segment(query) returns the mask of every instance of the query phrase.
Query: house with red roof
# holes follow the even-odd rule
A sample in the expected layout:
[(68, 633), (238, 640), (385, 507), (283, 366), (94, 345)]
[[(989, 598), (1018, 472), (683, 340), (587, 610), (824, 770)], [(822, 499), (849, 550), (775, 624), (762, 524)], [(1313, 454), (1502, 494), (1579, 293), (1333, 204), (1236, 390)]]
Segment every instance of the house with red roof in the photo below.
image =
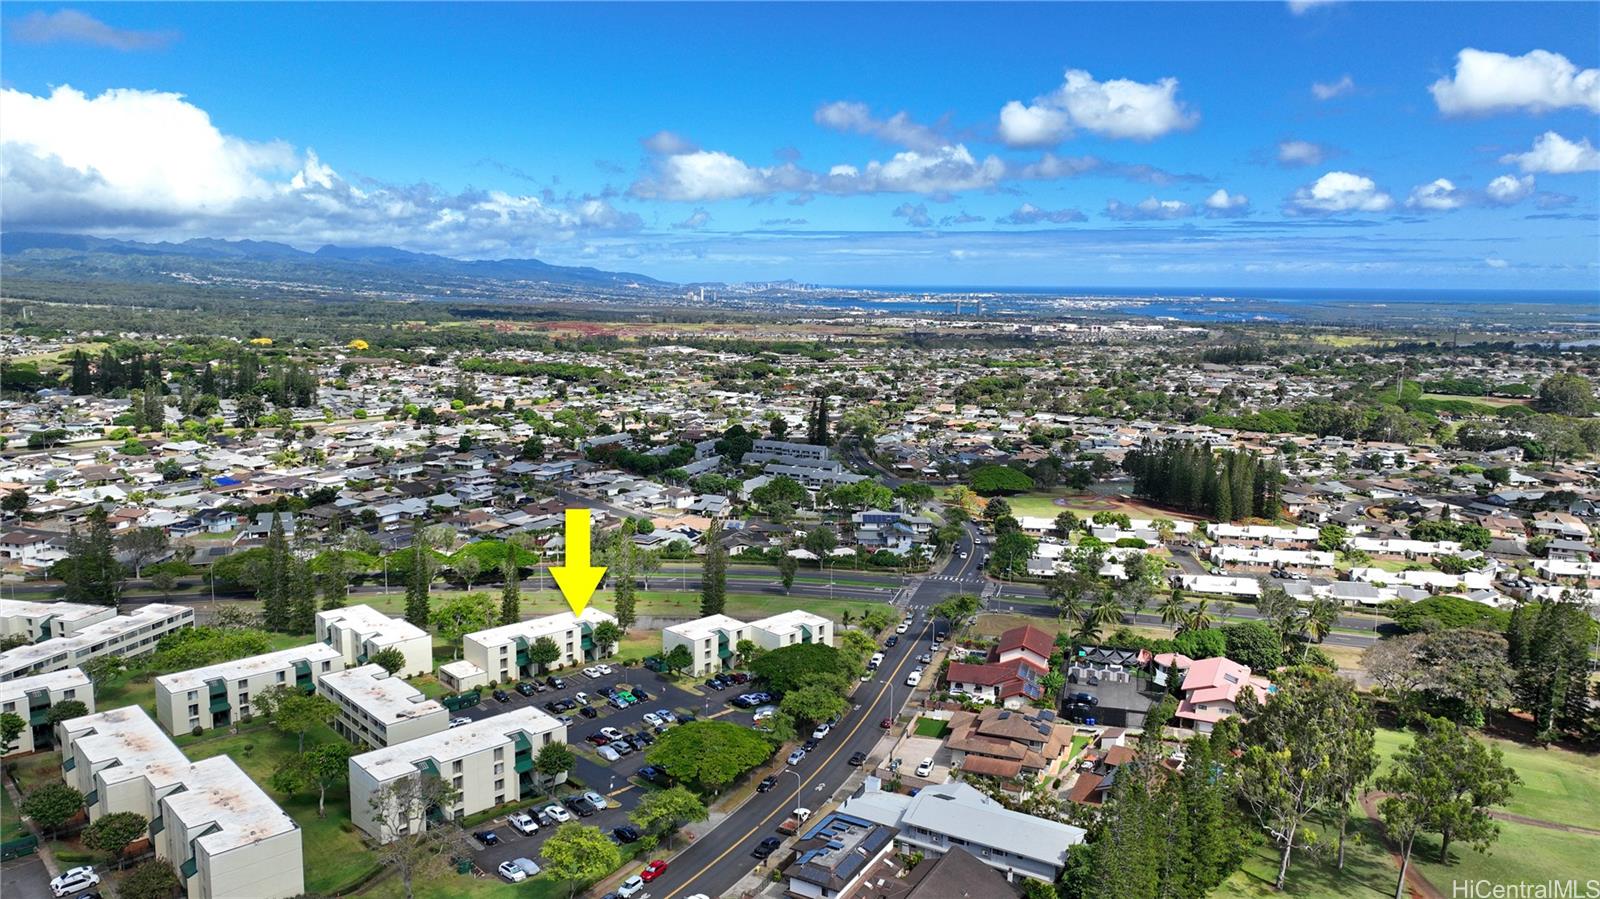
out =
[(1251, 691), (1263, 703), (1276, 688), (1267, 678), (1252, 674), (1250, 667), (1223, 657), (1192, 661), (1185, 671), (1180, 690), (1181, 700), (1175, 717), (1199, 733), (1210, 733), (1215, 723), (1223, 718), (1237, 713), (1237, 704), (1244, 691)]
[(946, 673), (946, 679), (950, 692), (980, 702), (1003, 705), (1008, 708), (1018, 708), (1027, 701), (1039, 701), (1043, 696), (1043, 689), (1038, 680), (1048, 672), (1049, 657), (1054, 650), (1053, 638), (1033, 626), (1024, 626), (1004, 632), (984, 663), (951, 662)]

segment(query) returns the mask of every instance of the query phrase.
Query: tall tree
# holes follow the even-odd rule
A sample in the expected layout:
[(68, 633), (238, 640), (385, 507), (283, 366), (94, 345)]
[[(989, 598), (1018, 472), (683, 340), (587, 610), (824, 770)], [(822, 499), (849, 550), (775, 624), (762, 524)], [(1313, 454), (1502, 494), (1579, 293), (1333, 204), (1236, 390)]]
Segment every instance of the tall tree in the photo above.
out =
[(267, 688), (254, 696), (253, 705), (261, 714), (269, 719), (273, 727), (280, 732), (297, 737), (297, 752), (305, 753), (305, 735), (313, 728), (331, 721), (337, 713), (337, 708), (329, 698), (313, 693), (305, 693), (291, 687), (279, 685)]
[(81, 833), (80, 838), (86, 847), (108, 853), (118, 869), (122, 869), (125, 849), (136, 840), (144, 837), (150, 821), (142, 815), (134, 812), (116, 812), (100, 816)]
[(142, 567), (166, 555), (170, 549), (170, 541), (165, 530), (159, 527), (140, 527), (129, 530), (116, 539), (116, 545), (123, 555), (133, 564), (135, 577), (142, 577)]
[(706, 550), (701, 581), (701, 604), (700, 613), (702, 617), (724, 613), (726, 601), (726, 578), (728, 559), (726, 550), (721, 544), (721, 527), (714, 522), (704, 535)]
[(272, 520), (266, 545), (267, 553), (258, 593), (262, 606), (263, 622), (270, 631), (288, 631), (291, 625), (290, 614), (292, 553), (285, 534), (283, 513), (275, 512), (270, 513)]
[(456, 658), (460, 657), (462, 639), (466, 634), (486, 629), (496, 620), (497, 612), (488, 593), (470, 593), (444, 601), (433, 611), (431, 622), (438, 635), (452, 646)]
[(607, 574), (611, 581), (615, 597), (614, 612), (618, 625), (625, 631), (636, 623), (636, 587), (634, 582), (637, 571), (638, 546), (633, 539), (637, 527), (633, 519), (625, 518), (618, 530), (610, 557)]
[(430, 588), (432, 577), (432, 561), (419, 519), (412, 536), (412, 556), (408, 577), (405, 610), (406, 620), (419, 627), (426, 628), (431, 619), (430, 600)]
[(315, 618), (317, 610), (316, 594), (317, 588), (315, 575), (309, 563), (293, 558), (290, 565), (289, 590), (289, 632), (299, 634), (309, 634), (315, 630)]
[(292, 755), (282, 762), (273, 773), (270, 782), (274, 789), (287, 793), (316, 789), (318, 796), (318, 815), (325, 818), (325, 800), (328, 789), (344, 781), (348, 774), (349, 760), (357, 751), (351, 743), (340, 740), (317, 744), (309, 750)]
[(503, 581), (499, 621), (502, 625), (516, 623), (521, 617), (520, 569), (517, 563), (517, 547), (508, 542), (505, 546), (506, 551), (501, 564), (501, 576)]
[(114, 543), (105, 509), (98, 505), (91, 508), (86, 518), (87, 528), (82, 534), (74, 528), (67, 541), (68, 558), (61, 562), (60, 576), (64, 582), (63, 600), (68, 602), (114, 606), (119, 603), (124, 567), (116, 560)]
[(667, 789), (651, 791), (641, 798), (638, 804), (628, 817), (646, 832), (667, 837), (669, 850), (672, 836), (684, 825), (693, 821), (708, 820), (709, 809), (698, 796), (681, 786), (675, 786)]
[(373, 792), (368, 799), (372, 817), (381, 834), (391, 838), (373, 848), (380, 866), (393, 870), (400, 879), (405, 899), (414, 899), (413, 882), (441, 867), (448, 855), (444, 850), (461, 831), (453, 827), (427, 827), (426, 816), (431, 807), (452, 807), (458, 794), (450, 784), (435, 776), (420, 773), (393, 780)]
[(560, 826), (543, 844), (541, 854), (546, 863), (545, 871), (558, 881), (567, 881), (570, 887), (569, 896), (575, 896), (579, 885), (595, 881), (610, 873), (621, 864), (622, 858), (618, 846), (598, 828), (568, 822)]

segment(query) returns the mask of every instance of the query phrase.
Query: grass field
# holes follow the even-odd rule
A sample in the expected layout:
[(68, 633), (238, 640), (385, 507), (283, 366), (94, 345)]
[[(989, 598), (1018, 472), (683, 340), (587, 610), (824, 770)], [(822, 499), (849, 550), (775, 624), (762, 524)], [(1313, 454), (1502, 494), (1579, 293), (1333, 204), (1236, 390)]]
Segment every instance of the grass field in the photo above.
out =
[[(782, 595), (737, 593), (730, 592), (726, 598), (726, 614), (735, 617), (759, 618), (799, 608), (836, 620), (847, 610), (854, 616), (871, 609), (883, 607), (882, 603), (864, 600), (834, 600)], [(690, 619), (699, 617), (700, 598), (697, 591), (647, 590), (637, 592), (636, 613), (640, 618), (653, 617)], [(554, 589), (539, 591), (524, 591), (522, 595), (522, 614), (525, 619), (569, 610), (567, 603)], [(386, 614), (399, 616), (404, 614), (404, 596), (402, 591), (386, 595), (360, 597), (360, 601)], [(608, 612), (614, 611), (614, 598), (608, 594), (596, 594), (594, 606)], [(432, 595), (435, 603), (460, 595), (464, 592), (435, 590)], [(664, 584), (666, 579), (656, 579)]]
[(913, 730), (917, 736), (935, 738), (943, 738), (949, 731), (949, 726), (947, 722), (939, 719), (924, 717), (919, 717), (915, 723)]
[(1128, 497), (1073, 493), (1064, 489), (1037, 491), (1004, 498), (1017, 516), (1054, 517), (1063, 511), (1071, 511), (1082, 519), (1090, 516), (1099, 511), (1109, 511), (1125, 513), (1135, 518), (1153, 518), (1164, 517), (1174, 520), (1183, 519), (1198, 520), (1191, 516), (1157, 508)]
[[(1241, 868), (1209, 895), (1218, 899), (1231, 899), (1286, 896), (1298, 899), (1362, 899), (1366, 897), (1393, 896), (1397, 869), (1383, 845), (1376, 825), (1360, 817), (1359, 812), (1350, 822), (1344, 871), (1339, 871), (1333, 862), (1332, 851), (1316, 856), (1298, 852), (1292, 859), (1285, 890), (1280, 893), (1274, 888), (1280, 857), (1279, 851), (1271, 845), (1260, 845), (1247, 857)], [(1337, 832), (1325, 825), (1317, 827), (1319, 839), (1336, 843)]]
[(1510, 406), (1525, 406), (1531, 404), (1531, 398), (1478, 396), (1465, 396), (1424, 392), (1421, 398), (1435, 400), (1465, 400), (1475, 404), (1497, 408), (1502, 408)]
[(19, 811), (10, 796), (9, 791), (0, 790), (0, 841), (7, 841), (24, 835), (28, 832), (21, 820)]

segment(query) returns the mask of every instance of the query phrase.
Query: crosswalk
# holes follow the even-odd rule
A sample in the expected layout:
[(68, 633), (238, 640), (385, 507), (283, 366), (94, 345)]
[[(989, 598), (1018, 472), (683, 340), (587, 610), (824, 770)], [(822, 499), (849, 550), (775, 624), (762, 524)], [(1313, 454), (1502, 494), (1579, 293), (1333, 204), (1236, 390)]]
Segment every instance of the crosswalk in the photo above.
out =
[(982, 577), (974, 575), (960, 576), (962, 575), (928, 575), (923, 579), (933, 581), (967, 583), (976, 583), (984, 581)]

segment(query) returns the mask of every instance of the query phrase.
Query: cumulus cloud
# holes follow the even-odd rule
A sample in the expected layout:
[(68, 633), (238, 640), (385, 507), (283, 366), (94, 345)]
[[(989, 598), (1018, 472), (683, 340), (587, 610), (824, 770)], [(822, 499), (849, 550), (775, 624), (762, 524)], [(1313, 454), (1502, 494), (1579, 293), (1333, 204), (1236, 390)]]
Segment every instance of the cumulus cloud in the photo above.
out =
[(1311, 87), (1311, 92), (1316, 99), (1324, 101), (1336, 98), (1354, 92), (1355, 84), (1350, 74), (1344, 74), (1341, 78), (1331, 82), (1314, 82)]
[(179, 37), (175, 31), (146, 31), (119, 29), (83, 12), (72, 10), (61, 10), (51, 13), (35, 11), (15, 21), (10, 28), (12, 39), (33, 44), (78, 43), (104, 47), (125, 52), (165, 48)]
[(1535, 178), (1531, 175), (1515, 176), (1508, 173), (1492, 179), (1486, 189), (1486, 196), (1492, 202), (1499, 205), (1514, 205), (1532, 194), (1535, 186)]
[(950, 142), (932, 128), (914, 122), (906, 112), (901, 111), (886, 119), (875, 118), (866, 104), (852, 101), (836, 101), (821, 106), (814, 112), (814, 119), (817, 124), (835, 131), (873, 136), (889, 144), (922, 151), (936, 151)]
[(1245, 215), (1249, 213), (1249, 198), (1242, 194), (1231, 194), (1224, 189), (1220, 188), (1207, 197), (1203, 204), (1205, 214), (1209, 217), (1232, 217)]
[(1581, 70), (1563, 55), (1538, 48), (1518, 57), (1466, 47), (1459, 52), (1453, 76), (1441, 78), (1429, 87), (1439, 110), (1446, 115), (1474, 115), (1518, 110), (1538, 112), (1574, 107), (1600, 113), (1600, 69)]
[(1330, 171), (1312, 183), (1297, 190), (1288, 203), (1289, 211), (1311, 214), (1330, 214), (1350, 212), (1382, 212), (1394, 207), (1393, 197), (1379, 189), (1373, 180), (1364, 176), (1341, 171)]
[(1065, 208), (1057, 210), (1047, 210), (1026, 202), (1009, 214), (996, 219), (997, 224), (1020, 225), (1030, 225), (1044, 223), (1062, 224), (1087, 221), (1087, 216), (1079, 210), (1071, 208)]
[(1313, 10), (1331, 5), (1338, 0), (1287, 0), (1287, 5), (1291, 13), (1297, 16), (1302, 16)]
[(986, 220), (984, 216), (970, 214), (963, 209), (959, 214), (941, 218), (939, 224), (944, 227), (982, 222)]
[(705, 208), (696, 208), (685, 220), (672, 224), (671, 228), (683, 230), (698, 230), (704, 228), (711, 220), (711, 215)]
[(999, 119), (999, 136), (1011, 147), (1039, 147), (1055, 145), (1080, 129), (1105, 137), (1150, 140), (1174, 131), (1192, 127), (1199, 118), (1175, 97), (1180, 85), (1176, 78), (1168, 77), (1151, 84), (1124, 79), (1097, 81), (1086, 70), (1070, 69), (1065, 74), (1064, 83), (1049, 94), (1036, 97), (1029, 105), (1013, 99), (1002, 107)]
[(1552, 131), (1548, 131), (1536, 138), (1529, 152), (1503, 155), (1499, 162), (1518, 165), (1523, 172), (1555, 174), (1568, 174), (1600, 170), (1600, 150), (1594, 148), (1586, 136), (1575, 143)]
[(641, 139), (641, 143), (650, 153), (667, 156), (693, 153), (699, 149), (698, 145), (683, 136), (668, 130), (662, 130)]
[(1327, 150), (1319, 144), (1302, 140), (1286, 140), (1279, 143), (1277, 149), (1277, 159), (1280, 164), (1287, 167), (1319, 165), (1327, 156)]
[(643, 226), (637, 214), (621, 212), (600, 197), (553, 198), (473, 189), (450, 195), (428, 185), (351, 184), (312, 150), (299, 151), (282, 141), (257, 142), (221, 132), (205, 112), (176, 93), (116, 89), (91, 97), (69, 86), (56, 87), (47, 97), (0, 88), (0, 184), (4, 185), (3, 227), (123, 233), (140, 237), (199, 232), (212, 236), (245, 236), (299, 243), (381, 243), (467, 255), (492, 255), (532, 250), (543, 241), (566, 240), (588, 231), (630, 231)]
[(1406, 203), (1408, 208), (1430, 211), (1450, 211), (1461, 208), (1467, 201), (1466, 194), (1460, 190), (1448, 179), (1440, 178), (1426, 184), (1418, 186), (1411, 191)]
[(912, 204), (908, 202), (900, 205), (891, 212), (892, 217), (904, 218), (909, 226), (920, 228), (927, 228), (932, 226), (932, 220), (924, 204)]
[(1500, 269), (1506, 268), (1510, 265), (1507, 260), (1496, 257), (1489, 257), (1484, 260), (1485, 265), (1491, 268)]
[(1152, 196), (1130, 206), (1114, 199), (1108, 201), (1104, 213), (1107, 217), (1122, 221), (1141, 221), (1170, 220), (1189, 217), (1195, 214), (1194, 206), (1180, 200), (1160, 200)]

